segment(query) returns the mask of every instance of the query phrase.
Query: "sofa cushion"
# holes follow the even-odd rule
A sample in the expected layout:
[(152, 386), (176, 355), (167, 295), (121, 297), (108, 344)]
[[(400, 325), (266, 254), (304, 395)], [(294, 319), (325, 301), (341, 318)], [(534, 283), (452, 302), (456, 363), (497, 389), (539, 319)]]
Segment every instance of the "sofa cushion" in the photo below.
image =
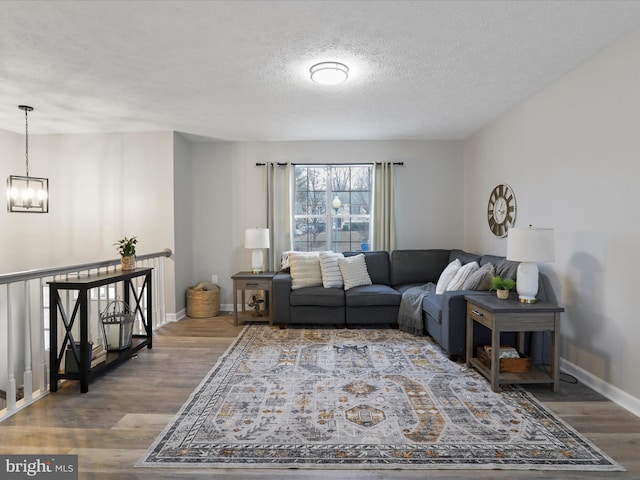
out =
[(291, 284), (291, 289), (294, 290), (301, 288), (316, 286), (322, 286), (322, 277), (318, 252), (292, 252), (289, 254), (290, 272), (292, 281)]
[(319, 255), (323, 286), (326, 288), (343, 288), (344, 285), (342, 275), (338, 263), (338, 258), (344, 258), (341, 253), (329, 252), (320, 252)]
[(446, 288), (447, 291), (453, 291), (460, 290), (463, 284), (468, 277), (477, 270), (479, 269), (479, 265), (476, 261), (472, 261), (462, 266), (457, 272), (453, 279), (449, 283)]
[(511, 279), (516, 280), (517, 274), (517, 270), (519, 262), (503, 259), (497, 263), (495, 270), (496, 270), (496, 275), (501, 277), (504, 279)]
[(449, 256), (449, 262), (450, 262), (456, 259), (460, 260), (461, 264), (464, 265), (468, 263), (474, 262), (479, 262), (482, 256), (457, 249), (452, 249)]
[(391, 254), (391, 285), (395, 287), (402, 285), (422, 285), (431, 282), (436, 283), (440, 275), (449, 262), (449, 250), (441, 249), (427, 249), (425, 250), (394, 250)]
[(494, 266), (496, 265), (501, 261), (505, 259), (505, 257), (503, 256), (489, 255), (483, 255), (480, 260), (478, 265), (482, 266), (488, 263), (492, 263)]
[(364, 254), (361, 254), (353, 256), (338, 259), (338, 263), (343, 279), (345, 291), (358, 286), (367, 285), (371, 285), (372, 282), (367, 270), (367, 266), (365, 262)]
[(435, 320), (440, 325), (442, 318), (442, 310), (444, 295), (427, 295), (423, 300), (423, 310)]
[(495, 274), (495, 266), (491, 263), (487, 263), (468, 276), (460, 289), (463, 290), (484, 290), (488, 291), (491, 287), (491, 281)]
[(373, 284), (391, 285), (390, 278), (390, 259), (388, 251), (372, 251), (370, 252), (346, 252), (343, 254), (347, 257), (358, 255), (364, 255), (367, 270)]
[(292, 306), (316, 306), (339, 307), (344, 307), (345, 303), (344, 292), (342, 289), (328, 289), (321, 286), (319, 287), (310, 287), (292, 290), (289, 296), (289, 304)]
[(359, 306), (399, 306), (401, 299), (401, 293), (389, 286), (384, 285), (374, 284), (375, 285), (359, 286), (348, 290), (345, 294), (346, 304), (348, 307)]
[(447, 286), (455, 276), (455, 275), (462, 265), (459, 259), (455, 259), (448, 265), (441, 274), (438, 280), (436, 287), (436, 294), (441, 294), (445, 292)]

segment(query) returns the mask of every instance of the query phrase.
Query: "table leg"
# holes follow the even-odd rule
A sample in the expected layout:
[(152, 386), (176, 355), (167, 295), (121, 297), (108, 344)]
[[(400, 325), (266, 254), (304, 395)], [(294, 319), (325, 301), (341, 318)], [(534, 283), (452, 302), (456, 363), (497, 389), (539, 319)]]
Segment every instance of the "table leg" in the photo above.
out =
[(238, 326), (238, 317), (237, 296), (237, 283), (235, 279), (233, 282), (233, 297), (234, 317), (234, 326)]
[(556, 392), (559, 387), (560, 370), (559, 372), (560, 344), (560, 313), (554, 313), (554, 329), (552, 333), (551, 346), (552, 357), (551, 358), (551, 367), (553, 382), (553, 391)]
[(500, 363), (499, 359), (500, 347), (500, 331), (498, 326), (494, 323), (492, 330), (492, 351), (491, 374), (491, 386), (493, 391), (495, 392), (499, 391), (499, 383)]
[(466, 323), (466, 357), (465, 361), (467, 366), (470, 366), (473, 353), (473, 333), (474, 322), (472, 318), (467, 314)]

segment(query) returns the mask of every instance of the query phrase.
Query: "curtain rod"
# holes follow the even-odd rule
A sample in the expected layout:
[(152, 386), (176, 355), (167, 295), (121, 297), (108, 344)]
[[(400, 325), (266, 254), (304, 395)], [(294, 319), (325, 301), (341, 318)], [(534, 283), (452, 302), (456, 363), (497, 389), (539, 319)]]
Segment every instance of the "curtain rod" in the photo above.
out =
[[(381, 165), (385, 163), (388, 165), (404, 166), (404, 162), (374, 162), (375, 165)], [(372, 163), (348, 163), (344, 164), (326, 164), (327, 165), (332, 165), (330, 166), (337, 165), (337, 166), (344, 165), (372, 165)], [(278, 162), (269, 162), (270, 165), (285, 166), (289, 165), (288, 161), (284, 163)], [(307, 164), (303, 163), (293, 163), (292, 161), (291, 166), (305, 165), (314, 166), (320, 164), (312, 163)], [(268, 163), (260, 163), (258, 162), (254, 165), (259, 166), (266, 166)], [(323, 164), (320, 166), (324, 166), (325, 164)]]

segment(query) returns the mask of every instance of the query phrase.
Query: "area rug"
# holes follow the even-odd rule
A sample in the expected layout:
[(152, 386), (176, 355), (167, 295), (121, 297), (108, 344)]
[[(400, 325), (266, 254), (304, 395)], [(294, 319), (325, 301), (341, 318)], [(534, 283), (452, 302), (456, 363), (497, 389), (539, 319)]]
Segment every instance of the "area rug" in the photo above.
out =
[(625, 470), (521, 388), (505, 386), (499, 394), (492, 392), (487, 381), (476, 372), (448, 359), (429, 337), (416, 337), (394, 329), (277, 329), (262, 325), (248, 325), (241, 333), (136, 466), (271, 468), (463, 469)]

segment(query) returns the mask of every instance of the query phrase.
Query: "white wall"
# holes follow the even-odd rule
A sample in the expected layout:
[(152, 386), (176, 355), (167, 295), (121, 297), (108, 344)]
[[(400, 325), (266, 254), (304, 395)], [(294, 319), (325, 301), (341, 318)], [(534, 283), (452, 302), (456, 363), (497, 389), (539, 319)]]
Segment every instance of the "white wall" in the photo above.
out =
[[(50, 178), (50, 214), (7, 213), (5, 208), (0, 209), (0, 273), (10, 273), (23, 270), (70, 265), (117, 258), (118, 254), (113, 243), (123, 236), (138, 235), (138, 254), (144, 254), (174, 247), (173, 204), (173, 133), (58, 135), (29, 135), (30, 175)], [(0, 177), (5, 178), (12, 174), (24, 174), (24, 136), (0, 130), (0, 149), (3, 158), (0, 167)], [(171, 259), (167, 268), (168, 284), (173, 289), (173, 267)], [(167, 311), (175, 311), (174, 298), (167, 298)]]
[(640, 171), (640, 31), (602, 52), (556, 83), (507, 113), (465, 141), (465, 248), (505, 255), (507, 239), (494, 239), (487, 226), (486, 209), (489, 193), (496, 184), (504, 182), (513, 186), (518, 203), (516, 226), (532, 225), (555, 228), (556, 261), (540, 267), (550, 273), (557, 299), (567, 309), (562, 318), (562, 338), (561, 351), (566, 367), (585, 377), (603, 392), (640, 415), (640, 385), (638, 371), (640, 363), (640, 324), (633, 299), (637, 291), (636, 272), (640, 271), (640, 258), (636, 250), (640, 245), (640, 226), (636, 209), (640, 203), (639, 175)]
[(246, 228), (266, 225), (265, 187), (266, 183), (264, 168), (254, 166), (258, 162), (330, 163), (401, 161), (406, 165), (397, 169), (397, 223), (398, 235), (397, 248), (461, 248), (463, 244), (463, 174), (462, 141), (354, 141), (350, 142), (267, 142), (193, 143), (193, 282), (209, 280), (212, 274), (218, 275), (221, 289), (221, 303), (232, 305), (232, 284), (230, 276), (241, 270), (247, 270), (250, 264), (250, 253), (243, 248), (243, 235)]

